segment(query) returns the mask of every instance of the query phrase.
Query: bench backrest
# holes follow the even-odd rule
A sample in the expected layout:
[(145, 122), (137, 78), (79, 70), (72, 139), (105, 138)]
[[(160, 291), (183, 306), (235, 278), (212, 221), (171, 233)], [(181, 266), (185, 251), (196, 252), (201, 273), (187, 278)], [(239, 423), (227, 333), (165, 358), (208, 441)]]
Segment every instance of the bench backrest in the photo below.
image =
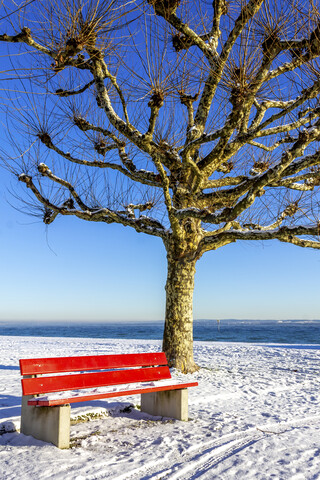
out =
[[(149, 353), (69, 357), (64, 357), (29, 359), (24, 359), (20, 360), (20, 368), (22, 376), (30, 376), (41, 375), (40, 377), (28, 378), (22, 378), (22, 389), (24, 395), (32, 395), (43, 394), (61, 391), (73, 390), (131, 383), (149, 382), (164, 379), (170, 379), (171, 377), (165, 354), (161, 353)], [(68, 372), (68, 375), (60, 375)], [(84, 373), (73, 373), (75, 372), (86, 372)], [(49, 374), (58, 374), (53, 376)]]

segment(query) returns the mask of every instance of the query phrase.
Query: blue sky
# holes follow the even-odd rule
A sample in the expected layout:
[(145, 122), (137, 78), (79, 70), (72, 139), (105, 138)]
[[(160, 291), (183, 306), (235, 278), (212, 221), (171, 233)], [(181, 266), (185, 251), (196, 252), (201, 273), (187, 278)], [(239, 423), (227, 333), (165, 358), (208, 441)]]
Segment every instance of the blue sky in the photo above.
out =
[[(0, 320), (160, 320), (164, 319), (166, 267), (166, 256), (164, 247), (160, 239), (136, 233), (128, 227), (91, 223), (68, 217), (58, 219), (48, 228), (39, 220), (16, 211), (8, 204), (12, 201), (8, 188), (14, 189), (17, 181), (1, 168), (0, 195), (0, 241), (1, 263), (0, 289), (1, 295)], [(196, 283), (194, 298), (194, 317), (218, 319), (232, 318), (263, 319), (320, 319), (319, 275), (320, 252), (283, 244), (273, 241), (262, 244), (248, 242), (231, 245), (206, 254), (197, 264)]]

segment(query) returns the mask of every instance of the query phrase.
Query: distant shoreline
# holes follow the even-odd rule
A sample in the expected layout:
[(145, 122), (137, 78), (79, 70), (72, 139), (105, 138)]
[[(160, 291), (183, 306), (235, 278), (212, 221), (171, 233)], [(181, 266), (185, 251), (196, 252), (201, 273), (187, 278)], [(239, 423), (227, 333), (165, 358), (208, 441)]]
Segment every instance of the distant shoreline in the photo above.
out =
[[(125, 319), (121, 320), (109, 320), (111, 319), (104, 320), (88, 319), (84, 320), (73, 319), (65, 320), (67, 319), (35, 320), (20, 320), (15, 319), (13, 320), (0, 320), (0, 325), (27, 324), (58, 324), (62, 323), (67, 324), (97, 324), (130, 323), (137, 323), (141, 324), (156, 323), (163, 323), (164, 320), (155, 319), (155, 320), (130, 320)], [(249, 322), (267, 322), (286, 323), (290, 322), (301, 323), (305, 323), (320, 322), (320, 318), (318, 319), (258, 319), (228, 318), (206, 319), (200, 318), (198, 319), (194, 319), (194, 322)]]
[[(320, 344), (320, 320), (231, 320), (194, 320), (194, 341), (225, 342), (271, 344)], [(103, 322), (67, 321), (63, 322), (43, 321), (0, 321), (0, 336), (49, 337), (123, 339), (158, 340), (162, 339), (164, 327), (164, 321), (143, 321)]]

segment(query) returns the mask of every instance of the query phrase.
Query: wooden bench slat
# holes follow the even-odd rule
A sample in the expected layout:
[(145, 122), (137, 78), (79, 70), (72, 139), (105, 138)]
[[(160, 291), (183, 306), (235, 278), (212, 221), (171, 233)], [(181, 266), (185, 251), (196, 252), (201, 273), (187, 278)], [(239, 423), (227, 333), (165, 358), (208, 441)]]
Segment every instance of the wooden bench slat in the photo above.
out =
[(50, 358), (20, 359), (20, 369), (22, 375), (34, 375), (69, 372), (104, 369), (134, 367), (144, 367), (167, 364), (166, 356), (163, 352), (155, 353), (123, 354), (113, 355), (84, 356), (72, 357), (54, 357)]
[(126, 370), (120, 370), (96, 372), (77, 374), (30, 378), (26, 378), (22, 379), (22, 388), (24, 395), (32, 395), (79, 389), (99, 387), (109, 385), (134, 383), (150, 381), (154, 381), (162, 379), (170, 379), (171, 375), (168, 367), (146, 367), (146, 368)]
[(28, 401), (28, 405), (47, 406), (54, 406), (63, 405), (69, 403), (76, 403), (85, 401), (101, 399), (106, 398), (113, 398), (123, 396), (160, 391), (176, 390), (196, 386), (198, 386), (198, 382), (193, 382), (189, 383), (174, 384), (164, 385), (148, 386), (137, 388), (121, 391), (100, 393), (96, 394), (91, 394), (71, 397), (65, 398), (49, 399), (47, 400), (34, 398), (34, 399)]

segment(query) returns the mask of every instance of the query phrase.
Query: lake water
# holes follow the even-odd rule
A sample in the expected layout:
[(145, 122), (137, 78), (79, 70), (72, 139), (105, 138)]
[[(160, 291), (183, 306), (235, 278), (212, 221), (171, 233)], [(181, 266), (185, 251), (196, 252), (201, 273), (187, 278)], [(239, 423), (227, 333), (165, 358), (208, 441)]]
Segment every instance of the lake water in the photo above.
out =
[[(320, 344), (320, 320), (309, 321), (303, 320), (266, 321), (240, 320), (194, 320), (194, 339), (202, 341), (237, 342), (291, 344)], [(148, 322), (67, 322), (11, 322), (0, 322), (0, 335), (13, 336), (67, 337), (80, 338), (148, 339), (161, 340), (163, 332), (163, 322), (158, 321)]]

